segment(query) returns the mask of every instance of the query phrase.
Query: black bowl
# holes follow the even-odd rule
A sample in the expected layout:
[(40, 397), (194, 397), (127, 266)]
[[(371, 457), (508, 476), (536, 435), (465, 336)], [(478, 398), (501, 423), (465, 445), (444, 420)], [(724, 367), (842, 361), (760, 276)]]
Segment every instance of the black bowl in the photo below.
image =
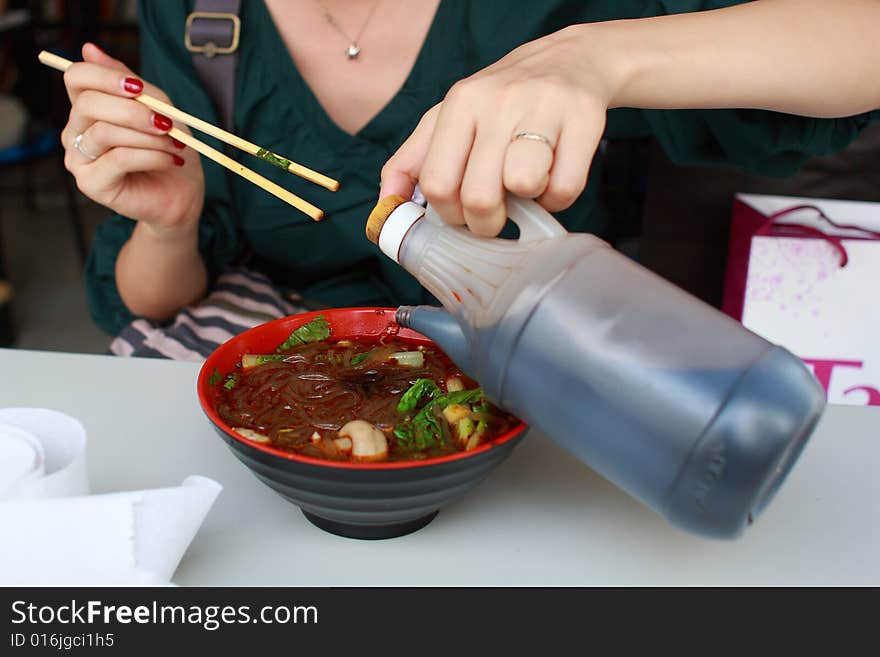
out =
[(404, 340), (436, 347), (430, 340), (410, 330), (397, 327), (394, 320), (395, 310), (386, 308), (350, 308), (308, 313), (276, 320), (247, 331), (219, 347), (204, 363), (198, 378), (198, 391), (201, 405), (214, 427), (233, 452), (261, 481), (298, 506), (313, 524), (334, 534), (359, 539), (382, 539), (408, 534), (428, 524), (442, 507), (462, 497), (508, 456), (523, 437), (527, 426), (521, 423), (505, 434), (471, 451), (416, 461), (357, 463), (329, 461), (290, 453), (248, 439), (235, 432), (220, 418), (215, 409), (216, 389), (209, 381), (216, 370), (224, 375), (232, 371), (245, 353), (270, 353), (295, 329), (321, 313), (330, 322), (333, 339), (377, 337), (391, 331)]

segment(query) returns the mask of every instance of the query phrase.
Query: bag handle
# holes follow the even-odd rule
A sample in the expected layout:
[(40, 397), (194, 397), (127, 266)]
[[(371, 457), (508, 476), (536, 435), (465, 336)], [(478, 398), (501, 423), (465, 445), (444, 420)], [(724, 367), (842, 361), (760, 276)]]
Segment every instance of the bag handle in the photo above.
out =
[[(854, 225), (836, 223), (831, 219), (817, 206), (808, 204), (801, 204), (784, 209), (771, 214), (761, 226), (755, 231), (755, 235), (781, 235), (813, 237), (825, 240), (835, 248), (840, 255), (840, 268), (847, 266), (849, 258), (841, 237), (829, 234), (815, 227), (794, 223), (782, 223), (777, 220), (782, 217), (799, 211), (808, 210), (816, 212), (819, 217), (831, 226), (840, 230), (852, 230), (867, 234), (874, 238), (880, 239), (880, 233)], [(860, 239), (856, 237), (852, 239)]]
[(185, 46), (192, 54), (193, 64), (203, 85), (214, 103), (221, 126), (228, 131), (234, 131), (234, 121), (233, 117), (240, 29), (240, 0), (195, 0), (194, 11), (188, 15), (185, 32)]

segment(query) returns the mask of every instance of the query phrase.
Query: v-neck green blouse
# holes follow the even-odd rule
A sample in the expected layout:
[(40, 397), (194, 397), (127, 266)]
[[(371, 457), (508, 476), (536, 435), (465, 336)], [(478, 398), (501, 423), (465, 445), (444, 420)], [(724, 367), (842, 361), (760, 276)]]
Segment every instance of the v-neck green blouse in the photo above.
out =
[[(326, 219), (318, 224), (272, 196), (205, 160), (206, 202), (200, 225), (200, 249), (212, 278), (231, 265), (243, 263), (269, 274), (278, 285), (296, 291), (315, 306), (392, 305), (423, 302), (429, 299), (416, 280), (382, 254), (364, 236), (364, 221), (377, 199), (381, 166), (415, 127), (422, 113), (441, 100), (452, 83), (494, 62), (520, 44), (575, 23), (708, 9), (739, 3), (734, 0), (442, 0), (416, 62), (401, 89), (377, 115), (355, 135), (348, 135), (331, 120), (299, 73), (261, 0), (244, 0), (241, 12), (242, 26), (235, 112), (235, 133), (342, 181), (335, 194), (253, 158), (245, 158), (246, 165), (325, 210)], [(608, 113), (606, 138), (655, 136), (675, 162), (690, 164), (733, 164), (759, 174), (784, 174), (792, 171), (810, 156), (841, 150), (878, 113), (837, 120), (817, 120), (759, 111), (660, 111), (614, 110)], [(216, 114), (197, 77), (184, 44), (184, 26), (192, 1), (141, 2), (142, 75), (166, 91), (179, 108), (216, 123)], [(117, 255), (131, 234), (135, 222), (117, 215), (98, 227), (87, 268), (86, 283), (91, 311), (98, 325), (113, 334), (134, 318), (118, 295), (114, 272)], [(597, 199), (599, 175), (594, 175), (582, 197), (559, 217), (570, 230), (602, 232), (604, 221)]]

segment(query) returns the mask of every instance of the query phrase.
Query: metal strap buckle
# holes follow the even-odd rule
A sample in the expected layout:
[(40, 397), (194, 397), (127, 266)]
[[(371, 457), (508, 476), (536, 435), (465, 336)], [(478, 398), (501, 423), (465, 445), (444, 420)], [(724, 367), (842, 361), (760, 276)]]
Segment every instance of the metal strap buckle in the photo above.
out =
[[(185, 47), (189, 52), (200, 53), (209, 58), (213, 57), (217, 54), (229, 54), (238, 50), (241, 24), (239, 17), (233, 13), (196, 11), (189, 14), (186, 21), (185, 40)], [(215, 20), (228, 20), (232, 22), (232, 39), (228, 46), (219, 46), (213, 41), (208, 41), (203, 44), (193, 44), (190, 33), (192, 24), (196, 19)]]

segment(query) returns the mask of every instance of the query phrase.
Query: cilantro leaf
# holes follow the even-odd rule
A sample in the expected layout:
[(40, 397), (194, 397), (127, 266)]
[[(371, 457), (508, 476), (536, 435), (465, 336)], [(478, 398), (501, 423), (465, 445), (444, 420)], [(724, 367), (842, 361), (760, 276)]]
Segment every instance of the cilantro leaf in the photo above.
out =
[(441, 393), (440, 389), (432, 379), (420, 378), (404, 393), (399, 402), (397, 408), (398, 412), (407, 413), (416, 409), (421, 401), (426, 397), (432, 399)]
[(350, 363), (351, 366), (356, 366), (363, 362), (369, 356), (370, 352), (369, 351), (363, 352), (355, 355), (351, 358)]
[(318, 315), (315, 319), (294, 330), (284, 343), (279, 346), (276, 351), (280, 353), (296, 346), (326, 340), (330, 335), (330, 327), (328, 322), (322, 315)]
[(478, 401), (482, 397), (483, 393), (481, 388), (469, 390), (464, 390), (451, 392), (435, 400), (444, 409), (448, 406), (455, 404), (464, 404)]
[(394, 432), (399, 444), (407, 448), (423, 450), (448, 440), (449, 428), (445, 420), (439, 417), (443, 410), (454, 404), (474, 404), (482, 401), (483, 393), (481, 388), (449, 392), (444, 394), (434, 381), (422, 378), (416, 381), (402, 396), (397, 407), (398, 412), (408, 414), (414, 412), (423, 401), (428, 400), (412, 418), (406, 417), (404, 423), (395, 428)]
[(414, 440), (414, 432), (411, 424), (404, 424), (397, 427), (392, 431), (397, 440), (398, 444), (405, 447), (412, 447)]
[(415, 444), (418, 449), (425, 449), (433, 446), (442, 439), (443, 433), (437, 417), (433, 412), (434, 402), (430, 402), (413, 418), (412, 423), (414, 431)]

